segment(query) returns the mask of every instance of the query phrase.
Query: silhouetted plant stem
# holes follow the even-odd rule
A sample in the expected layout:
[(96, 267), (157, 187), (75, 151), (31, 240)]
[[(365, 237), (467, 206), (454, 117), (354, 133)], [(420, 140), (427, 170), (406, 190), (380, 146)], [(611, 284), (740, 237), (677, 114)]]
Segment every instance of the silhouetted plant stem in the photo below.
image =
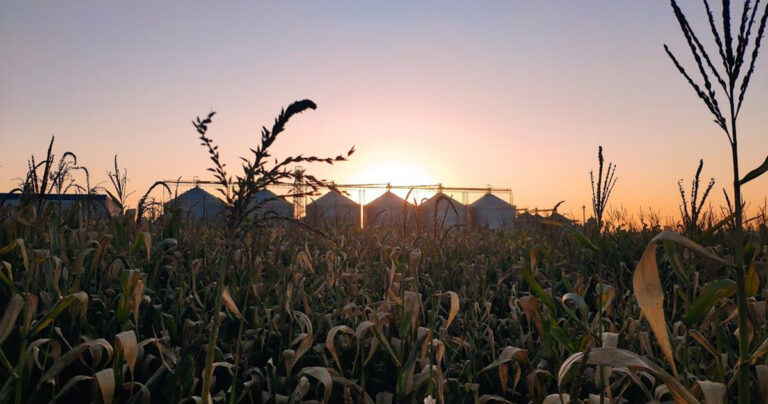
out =
[(263, 126), (259, 145), (254, 149), (250, 149), (253, 155), (252, 159), (241, 157), (243, 173), (233, 179), (226, 170), (226, 166), (221, 160), (218, 147), (207, 134), (215, 112), (211, 112), (204, 118), (197, 118), (192, 122), (198, 132), (201, 143), (207, 151), (212, 164), (208, 171), (212, 172), (219, 186), (218, 191), (225, 197), (226, 209), (225, 215), (226, 223), (222, 241), (224, 248), (224, 254), (217, 264), (218, 273), (210, 339), (207, 344), (205, 366), (202, 372), (202, 384), (201, 399), (204, 404), (209, 403), (214, 359), (221, 322), (220, 313), (223, 303), (222, 296), (227, 275), (235, 263), (233, 255), (240, 245), (247, 225), (247, 218), (251, 217), (253, 221), (252, 225), (257, 225), (264, 218), (254, 214), (259, 207), (271, 200), (256, 201), (256, 195), (267, 188), (287, 180), (302, 183), (311, 190), (305, 193), (293, 193), (294, 197), (304, 196), (323, 187), (335, 189), (333, 185), (300, 171), (290, 169), (291, 164), (306, 162), (319, 162), (327, 164), (344, 161), (355, 151), (353, 146), (345, 155), (341, 154), (335, 157), (322, 157), (298, 155), (288, 157), (281, 161), (275, 159), (271, 165), (269, 150), (292, 116), (317, 107), (313, 101), (307, 99), (292, 103), (277, 116), (271, 131)]
[(714, 178), (710, 179), (709, 183), (704, 192), (700, 194), (700, 177), (703, 166), (703, 160), (700, 160), (691, 186), (690, 197), (690, 211), (682, 178), (678, 183), (679, 191), (681, 196), (682, 204), (680, 208), (681, 213), (682, 225), (683, 230), (691, 237), (697, 236), (700, 232), (700, 225), (699, 225), (701, 213), (708, 196), (715, 183)]
[(734, 251), (737, 276), (737, 300), (739, 332), (739, 356), (738, 379), (739, 403), (748, 403), (750, 379), (748, 366), (749, 346), (749, 340), (746, 289), (746, 279), (743, 249), (743, 234), (742, 230), (743, 218), (740, 177), (739, 173), (738, 144), (733, 98), (731, 89), (730, 106), (731, 116), (732, 156), (734, 181), (735, 225), (733, 229), (734, 233)]
[(599, 146), (598, 155), (598, 168), (597, 183), (596, 185), (593, 171), (590, 171), (590, 176), (592, 192), (592, 204), (598, 232), (601, 232), (603, 225), (603, 215), (607, 206), (608, 199), (617, 180), (615, 176), (616, 165), (612, 163), (608, 163), (607, 170), (604, 176), (604, 160), (602, 146)]

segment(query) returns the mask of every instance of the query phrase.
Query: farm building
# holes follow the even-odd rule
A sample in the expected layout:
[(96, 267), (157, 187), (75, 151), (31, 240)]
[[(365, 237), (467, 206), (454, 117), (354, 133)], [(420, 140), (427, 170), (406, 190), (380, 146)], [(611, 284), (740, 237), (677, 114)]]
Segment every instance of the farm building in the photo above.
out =
[(414, 206), (388, 190), (388, 191), (364, 206), (364, 223), (365, 227), (377, 225), (391, 225), (402, 224), (404, 218), (408, 218), (412, 216), (414, 212)]
[(461, 226), (467, 224), (467, 211), (466, 206), (440, 191), (420, 205), (422, 218), (425, 225), (429, 227), (437, 223), (437, 225), (446, 228), (453, 226)]
[[(77, 205), (87, 208), (88, 211), (99, 216), (103, 215), (104, 217), (114, 215), (120, 213), (120, 209), (107, 195), (101, 194), (50, 194), (41, 196), (44, 200), (44, 205), (54, 205), (55, 208), (59, 208), (67, 211)], [(18, 193), (0, 193), (0, 206), (11, 207), (16, 207), (23, 203), (26, 196)]]
[(473, 203), (469, 207), (469, 217), (471, 226), (498, 230), (499, 229), (511, 230), (513, 229), (516, 210), (514, 206), (494, 195), (490, 193), (486, 193), (485, 195)]
[(288, 218), (293, 218), (294, 212), (293, 204), (285, 200), (283, 197), (279, 196), (268, 190), (262, 190), (255, 195), (254, 202), (261, 205), (253, 211), (253, 215), (258, 217), (273, 216)]
[(309, 203), (306, 208), (308, 222), (318, 225), (321, 224), (327, 224), (338, 225), (348, 223), (360, 227), (360, 205), (337, 191), (330, 191), (321, 197)]
[(196, 220), (214, 218), (223, 213), (225, 209), (225, 204), (218, 198), (196, 185), (195, 187), (179, 195), (175, 198), (165, 204), (166, 209), (171, 209), (175, 208), (179, 209), (191, 218)]

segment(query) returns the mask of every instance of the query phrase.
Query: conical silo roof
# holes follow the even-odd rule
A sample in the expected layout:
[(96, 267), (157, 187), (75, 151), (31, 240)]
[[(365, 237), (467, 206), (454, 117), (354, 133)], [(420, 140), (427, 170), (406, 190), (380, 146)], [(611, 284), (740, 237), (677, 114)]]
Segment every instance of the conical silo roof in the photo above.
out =
[(380, 196), (364, 206), (364, 221), (366, 226), (377, 224), (396, 224), (401, 222), (405, 211), (406, 216), (411, 215), (414, 206), (390, 191), (389, 190)]
[(344, 223), (350, 223), (359, 227), (360, 224), (360, 205), (356, 203), (349, 198), (334, 190), (333, 190), (308, 204), (306, 208), (308, 220), (315, 222), (317, 224), (333, 224), (338, 225)]
[(309, 203), (308, 206), (326, 207), (329, 206), (342, 206), (359, 207), (359, 204), (358, 204), (349, 198), (343, 195), (337, 191), (331, 191), (317, 199)]
[(179, 195), (174, 199), (168, 202), (165, 206), (171, 206), (180, 209), (194, 219), (214, 218), (223, 212), (225, 208), (225, 204), (217, 197), (197, 186), (196, 186)]
[(471, 207), (492, 208), (496, 207), (499, 208), (514, 208), (513, 206), (500, 198), (496, 196), (491, 193), (486, 193), (485, 195), (474, 202), (470, 205)]
[(466, 206), (449, 196), (441, 192), (439, 192), (420, 205), (422, 212), (422, 218), (427, 226), (433, 225), (436, 221), (446, 227), (458, 225), (465, 225), (467, 221), (467, 211)]
[(219, 198), (206, 191), (199, 186), (195, 186), (179, 195), (173, 201), (193, 201), (206, 200), (217, 201), (221, 202)]
[(499, 198), (489, 192), (479, 199), (471, 204), (469, 208), (469, 212), (470, 222), (472, 226), (494, 229), (503, 229), (512, 230), (516, 211), (514, 206)]
[(448, 202), (458, 209), (460, 207), (464, 207), (466, 206), (455, 199), (441, 192), (438, 192), (430, 198), (423, 202), (420, 206), (426, 207), (435, 205), (439, 203), (440, 206), (444, 205), (448, 205)]
[(268, 213), (278, 215), (276, 216), (292, 218), (293, 216), (293, 204), (285, 200), (284, 197), (276, 195), (277, 194), (265, 189), (256, 193), (253, 202), (260, 205), (254, 212), (254, 215), (261, 217)]

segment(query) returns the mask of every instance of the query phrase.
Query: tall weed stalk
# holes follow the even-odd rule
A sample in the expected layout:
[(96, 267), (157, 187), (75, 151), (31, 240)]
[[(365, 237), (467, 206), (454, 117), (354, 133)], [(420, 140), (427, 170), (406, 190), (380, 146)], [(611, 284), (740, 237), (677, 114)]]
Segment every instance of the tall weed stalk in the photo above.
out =
[(321, 157), (300, 155), (287, 157), (281, 161), (277, 160), (272, 164), (269, 150), (292, 116), (309, 109), (316, 109), (316, 104), (310, 100), (301, 100), (291, 104), (278, 115), (271, 130), (262, 127), (260, 143), (255, 149), (251, 149), (252, 158), (241, 157), (242, 163), (242, 173), (232, 178), (221, 159), (218, 147), (207, 133), (215, 112), (211, 112), (203, 119), (198, 117), (193, 123), (199, 135), (201, 145), (205, 147), (213, 164), (208, 170), (213, 173), (226, 204), (226, 226), (223, 241), (223, 256), (217, 264), (218, 272), (217, 289), (212, 319), (212, 329), (206, 352), (206, 357), (202, 380), (202, 401), (207, 404), (210, 400), (210, 386), (213, 373), (214, 358), (221, 320), (219, 314), (222, 308), (224, 287), (228, 272), (234, 263), (233, 254), (239, 249), (248, 218), (267, 201), (255, 202), (256, 194), (270, 186), (283, 182), (302, 182), (310, 192), (315, 192), (321, 188), (332, 186), (325, 181), (291, 168), (292, 164), (318, 162), (329, 164), (346, 160), (354, 151), (354, 146), (346, 154), (333, 157)]

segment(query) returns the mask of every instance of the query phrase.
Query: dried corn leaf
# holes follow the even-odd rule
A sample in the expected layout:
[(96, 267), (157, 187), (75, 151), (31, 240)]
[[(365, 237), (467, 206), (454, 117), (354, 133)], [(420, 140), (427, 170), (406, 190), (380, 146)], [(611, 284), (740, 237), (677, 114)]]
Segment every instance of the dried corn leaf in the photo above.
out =
[(222, 300), (225, 305), (230, 312), (238, 318), (242, 318), (242, 315), (234, 301), (229, 292), (228, 287), (224, 287), (222, 291)]
[[(686, 390), (684, 386), (671, 375), (657, 365), (642, 357), (632, 352), (621, 349), (613, 348), (597, 348), (590, 351), (587, 358), (587, 363), (591, 365), (604, 366), (610, 366), (614, 368), (624, 367), (636, 371), (638, 370), (647, 372), (660, 379), (668, 388), (677, 403), (698, 403), (698, 400)], [(562, 385), (563, 381), (570, 370), (583, 360), (584, 355), (581, 351), (572, 355), (564, 361), (558, 373), (558, 385)]]
[(454, 320), (460, 308), (460, 302), (458, 294), (452, 291), (446, 292), (450, 297), (450, 302), (451, 302), (449, 314), (445, 324), (443, 328), (444, 331), (448, 329)]
[(134, 331), (131, 330), (120, 333), (116, 335), (116, 346), (120, 348), (122, 351), (127, 364), (132, 374), (133, 374), (138, 353), (137, 337)]
[(324, 396), (323, 403), (328, 403), (332, 392), (332, 379), (330, 374), (325, 367), (307, 367), (302, 369), (299, 373), (300, 376), (307, 375), (311, 376), (321, 382), (324, 386)]
[(725, 397), (727, 389), (725, 384), (716, 382), (697, 380), (693, 390), (703, 397), (705, 404), (721, 404), (725, 402)]
[(346, 333), (350, 335), (356, 336), (356, 332), (349, 327), (345, 325), (334, 326), (327, 334), (326, 341), (326, 347), (330, 352), (335, 362), (338, 367), (340, 372), (343, 372), (343, 366), (342, 366), (336, 350), (334, 341), (336, 333), (341, 332)]
[(8, 303), (0, 320), (0, 343), (1, 345), (10, 334), (22, 309), (24, 305), (24, 300), (19, 294), (14, 294)]
[(634, 294), (641, 309), (658, 341), (661, 348), (675, 375), (677, 371), (666, 326), (666, 318), (664, 312), (664, 294), (659, 275), (656, 259), (656, 241), (671, 241), (682, 245), (690, 250), (726, 266), (732, 266), (732, 264), (714, 255), (704, 248), (690, 240), (672, 231), (663, 231), (654, 237), (649, 243), (635, 269), (633, 277)]
[(84, 351), (90, 347), (90, 346), (98, 344), (95, 340), (91, 340), (82, 343), (74, 347), (65, 353), (59, 358), (55, 360), (51, 366), (40, 378), (38, 382), (38, 389), (44, 383), (55, 376), (80, 357)]
[(96, 379), (104, 404), (111, 404), (114, 397), (115, 387), (115, 378), (114, 371), (111, 367), (100, 371), (95, 374), (94, 377)]

